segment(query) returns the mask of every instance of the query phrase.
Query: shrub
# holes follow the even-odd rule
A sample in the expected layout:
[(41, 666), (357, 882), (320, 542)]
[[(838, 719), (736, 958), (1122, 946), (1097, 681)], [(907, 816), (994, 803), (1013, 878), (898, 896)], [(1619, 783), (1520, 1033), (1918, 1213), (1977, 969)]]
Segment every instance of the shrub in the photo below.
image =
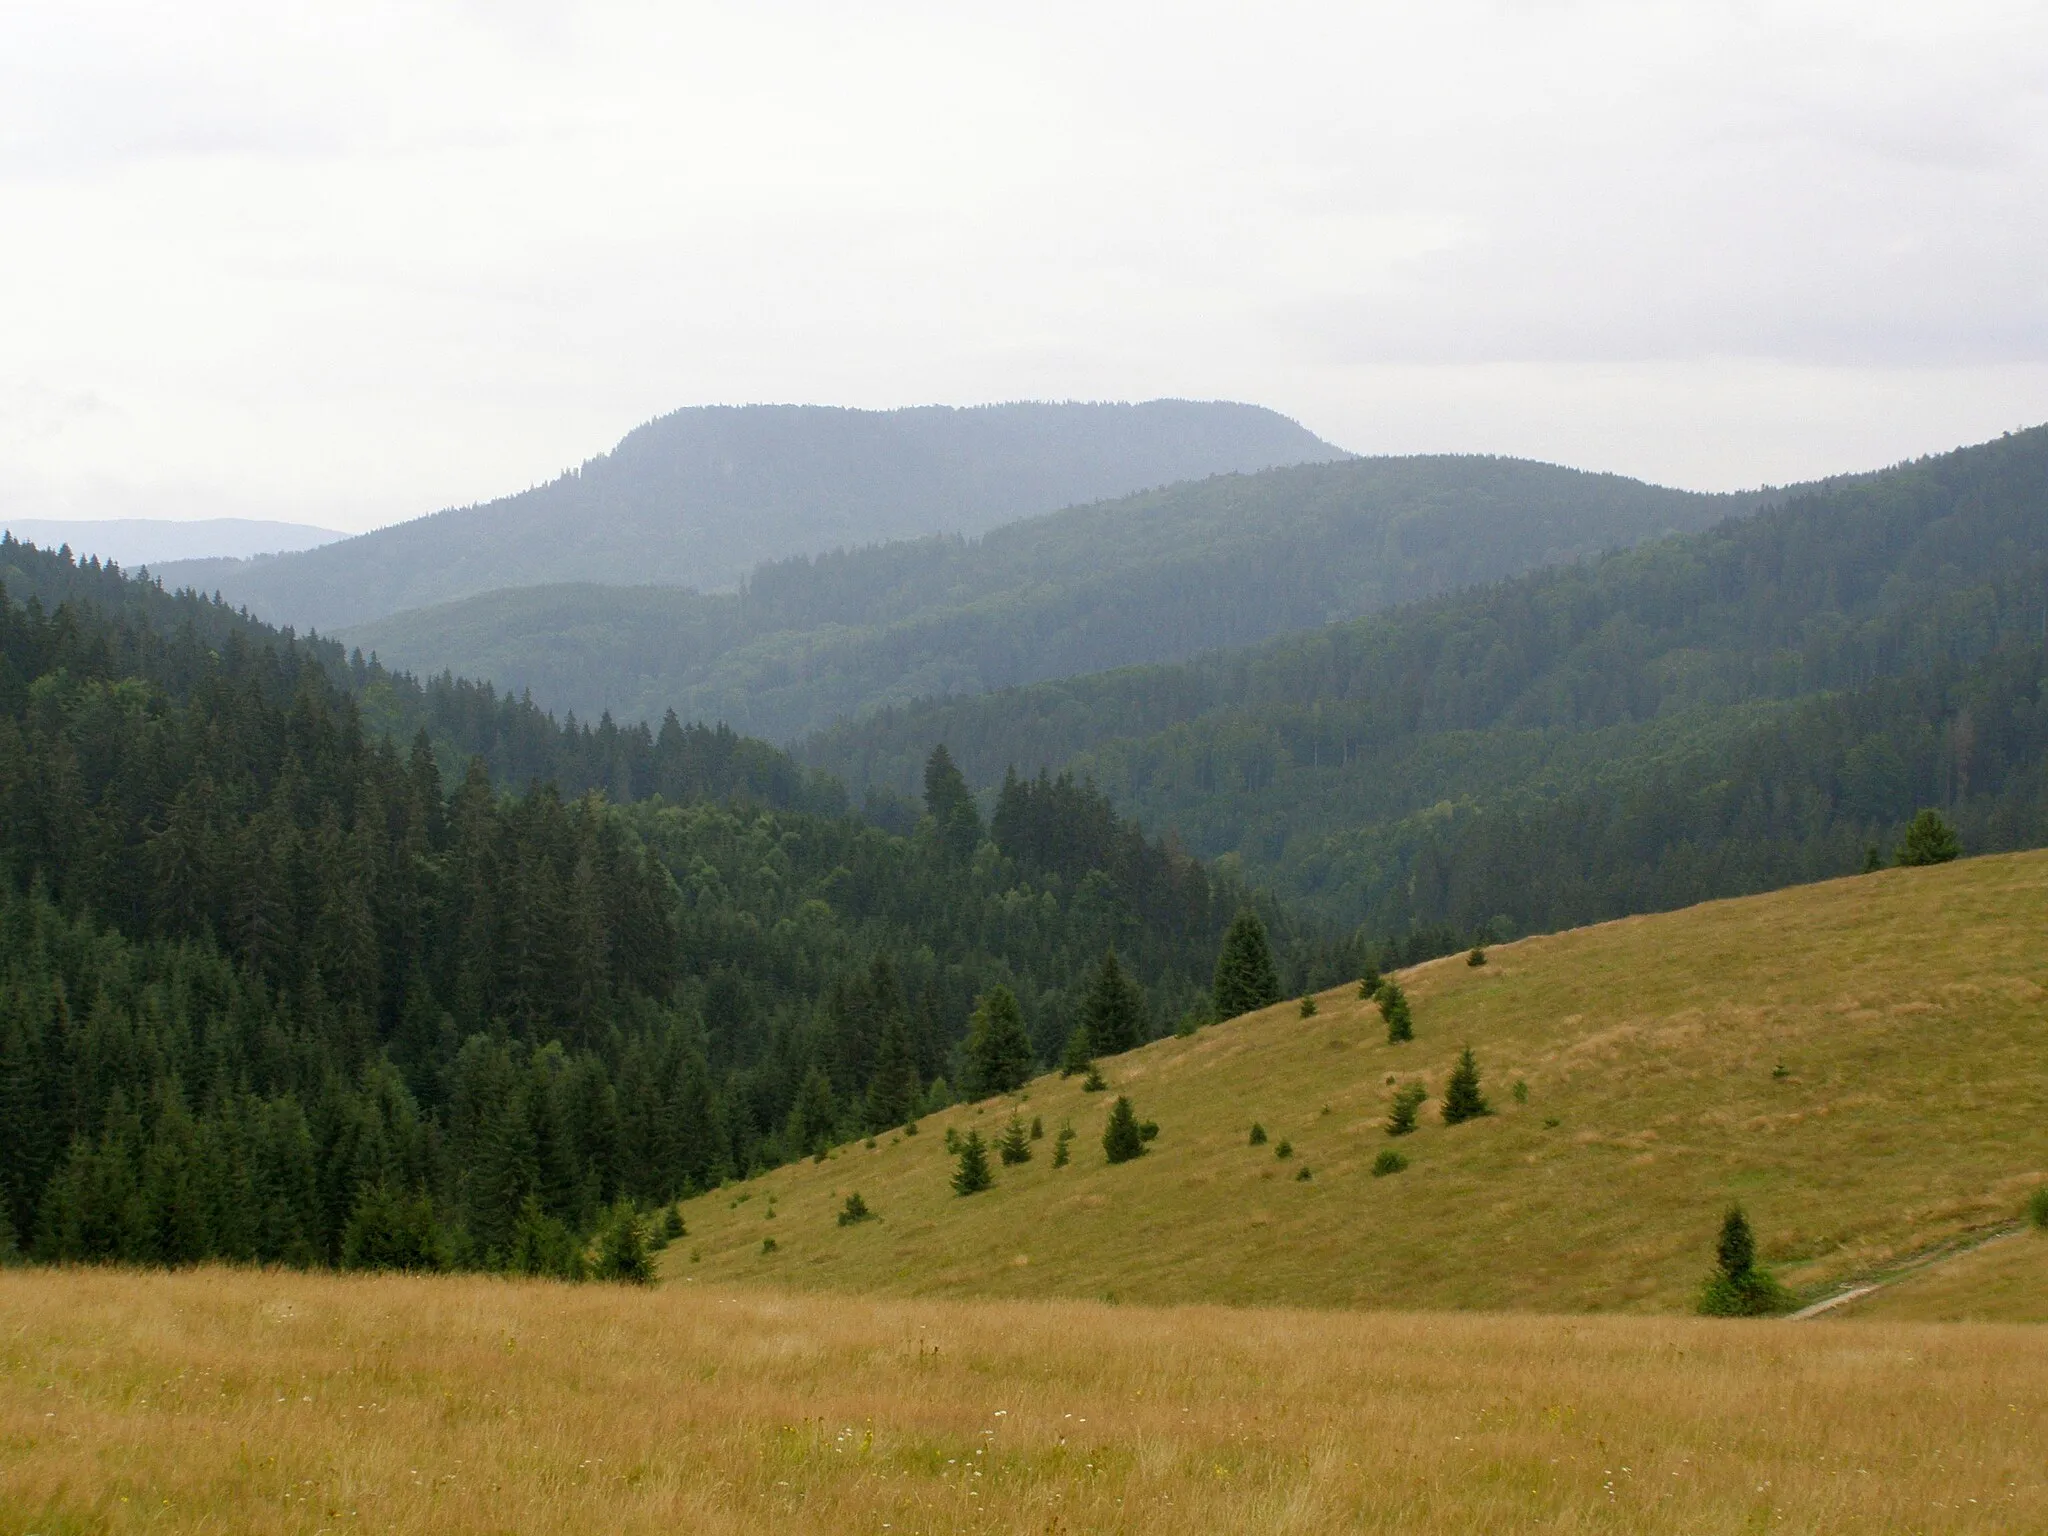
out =
[(1261, 1123), (1254, 1122), (1249, 1133), (1249, 1145), (1256, 1146), (1266, 1144), (1268, 1139), (1266, 1130)]
[(1145, 1150), (1145, 1139), (1128, 1097), (1120, 1095), (1113, 1106), (1103, 1137), (1104, 1152), (1109, 1163), (1117, 1164), (1132, 1160), (1142, 1155)]
[(1020, 1117), (1013, 1115), (998, 1143), (999, 1156), (1006, 1166), (1017, 1165), (1029, 1161), (1032, 1155), (1027, 1131)]
[(1295, 1176), (1296, 1182), (1306, 1182), (1312, 1180), (1312, 1172), (1310, 1168), (1304, 1165), (1300, 1168)]
[(1052, 1166), (1056, 1168), (1067, 1166), (1070, 1160), (1070, 1144), (1076, 1135), (1070, 1125), (1064, 1125), (1055, 1139), (1055, 1146)]
[(1745, 1214), (1739, 1206), (1730, 1208), (1725, 1217), (1716, 1248), (1717, 1268), (1702, 1287), (1698, 1310), (1703, 1314), (1717, 1316), (1763, 1316), (1787, 1310), (1792, 1298), (1769, 1272), (1756, 1264), (1754, 1236)]
[(1275, 1147), (1276, 1158), (1283, 1160), (1291, 1158), (1293, 1154), (1293, 1149), (1290, 1140), (1283, 1138)]
[(1358, 997), (1360, 1001), (1371, 1001), (1377, 996), (1382, 983), (1382, 979), (1376, 967), (1369, 962), (1359, 983)]
[(1082, 1086), (1084, 1092), (1101, 1092), (1106, 1090), (1107, 1085), (1096, 1066), (1091, 1064), (1088, 1069), (1087, 1074)]
[(2048, 1185), (2035, 1189), (2029, 1200), (2027, 1210), (2029, 1219), (2034, 1227), (2048, 1231)]
[(1909, 825), (1895, 853), (1895, 862), (1902, 867), (1919, 867), (1952, 861), (1960, 855), (1961, 847), (1953, 826), (1936, 810), (1929, 808), (1920, 811)]
[(1139, 1128), (1140, 1136), (1143, 1141), (1149, 1142), (1156, 1139), (1159, 1133), (1159, 1127), (1156, 1122), (1147, 1120), (1140, 1123)]
[(1393, 1098), (1385, 1125), (1386, 1135), (1396, 1137), (1412, 1133), (1417, 1129), (1418, 1111), (1427, 1098), (1427, 1091), (1421, 1082), (1409, 1082), (1398, 1088)]
[(1481, 967), (1487, 963), (1487, 956), (1484, 948), (1480, 946), (1475, 946), (1468, 952), (1467, 963), (1469, 967)]
[(994, 1182), (984, 1145), (977, 1131), (970, 1131), (959, 1150), (957, 1167), (950, 1183), (956, 1195), (966, 1196), (992, 1188)]
[(1387, 1039), (1390, 1044), (1412, 1041), (1414, 1037), (1411, 1009), (1405, 994), (1395, 982), (1387, 980), (1382, 982), (1378, 994), (1378, 1004), (1387, 1028)]
[(763, 1256), (775, 1253), (779, 1248), (775, 1238), (768, 1237), (763, 1239), (760, 1250)]
[(960, 1151), (961, 1141), (957, 1128), (950, 1125), (946, 1128), (944, 1135), (944, 1145), (948, 1154), (956, 1154)]
[(875, 1215), (857, 1191), (849, 1194), (837, 1218), (838, 1226), (845, 1227), (875, 1219)]
[(1525, 1080), (1517, 1078), (1511, 1089), (1511, 1094), (1517, 1104), (1527, 1104), (1529, 1096), (1529, 1089)]
[(1304, 1019), (1316, 1016), (1318, 1009), (1316, 999), (1312, 995), (1305, 993), (1299, 998), (1298, 1009), (1299, 1016)]
[(1409, 1166), (1408, 1160), (1397, 1150), (1389, 1148), (1381, 1151), (1376, 1158), (1371, 1170), (1372, 1176), (1383, 1177), (1403, 1171)]
[(1044, 1135), (1042, 1117), (1034, 1116), (1030, 1126), (1029, 1135), (1032, 1140), (1042, 1139)]
[(919, 1134), (919, 1123), (914, 1119), (907, 1122), (902, 1128), (902, 1133), (907, 1136), (914, 1136)]
[(1479, 1071), (1473, 1051), (1467, 1045), (1448, 1080), (1440, 1113), (1445, 1125), (1454, 1125), (1492, 1114), (1491, 1109), (1481, 1093)]

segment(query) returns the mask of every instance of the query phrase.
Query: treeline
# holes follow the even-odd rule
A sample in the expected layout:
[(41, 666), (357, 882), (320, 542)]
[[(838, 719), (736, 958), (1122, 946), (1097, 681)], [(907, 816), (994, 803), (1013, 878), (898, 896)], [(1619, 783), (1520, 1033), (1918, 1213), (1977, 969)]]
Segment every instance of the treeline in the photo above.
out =
[(1064, 766), (1097, 782), (1125, 814), (1178, 831), (1191, 849), (1383, 935), (1509, 916), (1517, 927), (1545, 927), (1856, 868), (1870, 842), (1888, 843), (1920, 804), (1948, 807), (1985, 849), (2040, 839), (2022, 770), (2042, 753), (2030, 710), (2007, 707), (2003, 677), (2023, 675), (2048, 626), (2048, 428), (1799, 495), (1748, 520), (1246, 651), (887, 712), (816, 739), (803, 755), (861, 789), (902, 784), (924, 742), (947, 739), (972, 783), (996, 784), (1010, 764)]
[[(608, 1211), (649, 1206), (947, 1101), (969, 1064), (959, 1047), (976, 998), (1007, 987), (1040, 1060), (1052, 1059), (1080, 1013), (1085, 974), (1114, 946), (1140, 985), (1150, 1034), (1202, 1004), (1217, 937), (1244, 896), (1171, 849), (1143, 841), (1085, 786), (1021, 786), (993, 836), (945, 754), (933, 754), (919, 825), (902, 835), (846, 815), (778, 805), (720, 765), (731, 734), (666, 728), (652, 737), (653, 792), (627, 807), (544, 782), (507, 794), (479, 755), (451, 781), (440, 765), (452, 746), (420, 726), (404, 751), (368, 721), (402, 694), (388, 678), (212, 605), (17, 545), (3, 549), (14, 572), (35, 566), (56, 607), (0, 589), (0, 1206), (15, 1244), (48, 1258), (488, 1265), (568, 1272)], [(1275, 912), (1284, 960), (1298, 969), (1350, 963)], [(1075, 832), (1049, 839), (1042, 796), (1056, 796)], [(547, 727), (564, 756), (606, 736)], [(663, 762), (706, 765), (676, 786), (658, 778)]]

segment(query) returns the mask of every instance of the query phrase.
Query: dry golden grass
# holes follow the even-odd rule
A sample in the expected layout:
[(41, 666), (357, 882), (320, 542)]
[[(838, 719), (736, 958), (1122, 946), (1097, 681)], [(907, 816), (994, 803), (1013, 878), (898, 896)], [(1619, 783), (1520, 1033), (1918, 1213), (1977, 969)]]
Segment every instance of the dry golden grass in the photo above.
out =
[[(1052, 1076), (1032, 1084), (1027, 1099), (958, 1107), (872, 1149), (855, 1145), (686, 1204), (690, 1234), (666, 1254), (666, 1276), (689, 1285), (752, 1283), (869, 1294), (1091, 1298), (1351, 1307), (1686, 1311), (1696, 1293), (1724, 1206), (1739, 1199), (1753, 1214), (1765, 1257), (1808, 1294), (2015, 1217), (2048, 1164), (2048, 853), (1879, 873), (1495, 947), (1482, 969), (1454, 957), (1406, 974), (1420, 1039), (1390, 1048), (1376, 1011), (1347, 988), (1323, 994), (1310, 1021), (1289, 1004), (1107, 1062), (1109, 1079), (1163, 1129), (1150, 1155), (1108, 1168), (1098, 1143), (1110, 1100)], [(1436, 1090), (1465, 1042), (1476, 1047), (1497, 1117), (1448, 1129), (1426, 1108), (1422, 1131), (1397, 1143), (1414, 1165), (1397, 1177), (1371, 1178), (1392, 1077), (1422, 1076)], [(949, 1193), (946, 1125), (997, 1132), (1014, 1106), (1047, 1126), (1031, 1164), (997, 1171), (997, 1189), (965, 1200)], [(856, 1189), (883, 1220), (840, 1229), (834, 1213)], [(1052, 1133), (1067, 1120), (1078, 1130), (1072, 1167), (1051, 1168)], [(1291, 1163), (1245, 1140), (1254, 1119), (1296, 1149)], [(1508, 1092), (1517, 1077), (1530, 1085), (1526, 1105)]]
[(2036, 1231), (2025, 1231), (1943, 1262), (1920, 1269), (1892, 1284), (1829, 1312), (1826, 1317), (1934, 1322), (1987, 1320), (2034, 1323), (2048, 1322), (2048, 1236)]
[(651, 1292), (479, 1279), (348, 1278), (231, 1271), (166, 1273), (0, 1273), (0, 1529), (10, 1533), (246, 1531), (555, 1532), (1226, 1532), (1880, 1533), (2048, 1530), (2048, 1331), (2013, 1327), (1709, 1322), (1691, 1319), (1390, 1315), (835, 1298), (696, 1286)]

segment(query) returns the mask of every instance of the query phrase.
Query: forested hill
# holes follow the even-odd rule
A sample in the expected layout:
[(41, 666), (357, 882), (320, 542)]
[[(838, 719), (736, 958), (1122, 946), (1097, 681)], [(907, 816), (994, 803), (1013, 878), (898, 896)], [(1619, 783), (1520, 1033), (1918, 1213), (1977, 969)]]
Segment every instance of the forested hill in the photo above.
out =
[(218, 592), (270, 620), (326, 630), (483, 591), (561, 582), (654, 583), (711, 590), (738, 584), (762, 560), (936, 533), (972, 534), (1018, 517), (1211, 474), (1341, 457), (1343, 453), (1274, 411), (1228, 402), (1152, 401), (1143, 404), (1037, 403), (868, 411), (806, 406), (699, 407), (674, 412), (630, 432), (613, 450), (546, 485), (481, 505), (449, 510), (304, 553), (246, 562), (197, 562), (164, 567), (166, 582)]
[(486, 677), (555, 708), (651, 720), (672, 706), (685, 717), (722, 718), (753, 734), (782, 741), (882, 705), (1198, 655), (1602, 552), (1755, 510), (1759, 496), (1703, 496), (1523, 461), (1472, 456), (1356, 459), (1215, 478), (1005, 525), (977, 540), (927, 539), (764, 565), (739, 593), (703, 596), (662, 588), (546, 587), (489, 594), (345, 630), (348, 640), (398, 666)]
[(1414, 926), (1547, 928), (1842, 872), (1891, 841), (1918, 805), (1948, 806), (1978, 852), (2048, 841), (2048, 704), (2041, 692), (2048, 584), (2048, 428), (1809, 491), (1750, 519), (1248, 650), (898, 709), (819, 735), (801, 754), (854, 786), (902, 784), (928, 742), (947, 740), (971, 780), (991, 784), (1011, 766), (1068, 765), (1093, 778), (1124, 810), (1341, 917), (1386, 933)]
[[(571, 1275), (601, 1228), (604, 1254), (629, 1250), (635, 1209), (920, 1113), (978, 1066), (958, 1048), (977, 997), (1014, 996), (1022, 1067), (1063, 1041), (1107, 947), (1122, 955), (1140, 1033), (1155, 1033), (1204, 996), (1219, 937), (1244, 895), (1114, 816), (1099, 796), (1062, 781), (1013, 786), (988, 826), (942, 754), (928, 764), (925, 819), (907, 836), (707, 779), (623, 807), (543, 781), (505, 794), (480, 759), (449, 775), (425, 728), (396, 743), (373, 716), (426, 711), (435, 697), (209, 602), (0, 540), (0, 1261), (23, 1247), (46, 1258), (491, 1266)], [(1319, 949), (1272, 909), (1289, 980), (1341, 975), (1356, 958)], [(536, 750), (572, 768), (599, 742), (535, 716)]]

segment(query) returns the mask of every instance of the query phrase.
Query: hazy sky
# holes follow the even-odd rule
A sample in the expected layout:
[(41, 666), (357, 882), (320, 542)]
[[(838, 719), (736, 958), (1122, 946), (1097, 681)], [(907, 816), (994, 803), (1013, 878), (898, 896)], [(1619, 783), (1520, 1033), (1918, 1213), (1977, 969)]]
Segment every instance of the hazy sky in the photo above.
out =
[(603, 449), (640, 420), (684, 404), (773, 400), (876, 406), (1021, 398), (1230, 397), (1268, 403), (1356, 451), (1471, 450), (1524, 454), (1712, 488), (1877, 465), (2048, 419), (2048, 6), (2033, 3), (1367, 4), (644, 4), (0, 1), (0, 508), (20, 515), (243, 514), (365, 526), (519, 488)]

